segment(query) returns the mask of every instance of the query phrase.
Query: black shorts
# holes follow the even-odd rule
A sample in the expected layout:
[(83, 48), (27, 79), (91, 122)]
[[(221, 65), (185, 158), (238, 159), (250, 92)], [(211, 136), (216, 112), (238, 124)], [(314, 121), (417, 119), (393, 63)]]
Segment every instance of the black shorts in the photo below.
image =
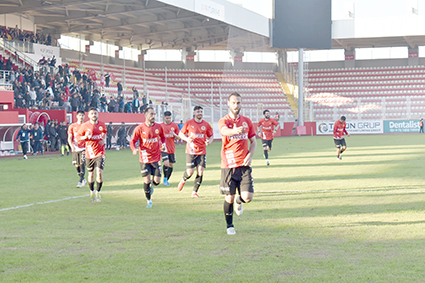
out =
[(346, 148), (346, 143), (345, 138), (341, 139), (334, 139), (335, 147), (340, 148), (340, 147), (344, 147), (345, 146)]
[(254, 192), (254, 181), (252, 175), (252, 168), (248, 166), (242, 166), (235, 168), (222, 168), (221, 170), (220, 193), (228, 195), (235, 195), (237, 189), (240, 195), (241, 191)]
[(201, 166), (205, 168), (206, 168), (206, 155), (194, 155), (186, 154), (186, 168), (188, 169), (192, 168), (196, 168), (197, 166)]
[(164, 161), (168, 160), (170, 164), (171, 163), (176, 163), (175, 154), (173, 153), (169, 153), (161, 152), (162, 161)]
[(86, 159), (86, 167), (88, 172), (90, 172), (94, 171), (95, 168), (104, 169), (105, 162), (105, 158), (102, 156), (100, 156), (93, 159)]
[(83, 150), (84, 151), (72, 152), (72, 164), (76, 166), (77, 167), (81, 165), (85, 164), (85, 151)]
[(145, 176), (151, 175), (161, 177), (161, 167), (159, 164), (159, 162), (155, 162), (151, 163), (140, 163), (142, 177), (147, 177)]
[(262, 146), (264, 147), (268, 146), (271, 151), (273, 139), (271, 140), (266, 140), (262, 139)]

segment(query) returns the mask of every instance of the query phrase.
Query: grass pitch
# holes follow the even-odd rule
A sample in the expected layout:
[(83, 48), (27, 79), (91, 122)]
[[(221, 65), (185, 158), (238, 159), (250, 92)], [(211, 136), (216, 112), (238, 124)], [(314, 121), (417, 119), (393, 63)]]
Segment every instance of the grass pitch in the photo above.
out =
[(28, 160), (17, 158), (0, 159), (0, 282), (425, 282), (425, 212), (424, 164), (425, 154), (425, 135), (360, 135), (347, 138), (348, 148), (341, 161), (337, 161), (332, 137), (291, 137), (275, 139), (270, 157), (271, 166), (266, 166), (259, 143), (253, 163), (255, 190), (254, 200), (245, 206), (242, 217), (234, 216), (236, 236), (227, 236), (223, 210), (224, 197), (219, 194), (220, 166), (220, 142), (216, 142), (208, 148), (208, 163), (203, 183), (199, 192), (201, 199), (190, 198), (194, 176), (186, 184), (182, 192), (178, 192), (176, 187), (184, 171), (184, 146), (177, 146), (177, 162), (170, 182), (172, 187), (157, 186), (153, 198), (153, 208), (147, 210), (138, 160), (129, 150), (107, 152), (101, 203), (90, 204), (87, 186), (81, 189), (74, 188), (77, 182), (76, 170), (71, 166), (71, 156), (30, 156)]

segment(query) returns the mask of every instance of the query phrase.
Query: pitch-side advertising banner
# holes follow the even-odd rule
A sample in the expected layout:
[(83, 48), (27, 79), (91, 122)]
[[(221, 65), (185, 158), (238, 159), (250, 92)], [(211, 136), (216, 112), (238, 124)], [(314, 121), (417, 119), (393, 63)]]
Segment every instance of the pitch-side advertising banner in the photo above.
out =
[[(381, 134), (384, 132), (383, 121), (381, 120), (351, 120), (346, 122), (346, 129), (349, 134)], [(317, 135), (333, 135), (333, 128), (335, 121), (331, 122), (316, 122), (316, 131)]]
[(404, 133), (419, 132), (420, 128), (418, 120), (397, 120), (391, 121), (384, 121), (384, 132), (387, 133)]

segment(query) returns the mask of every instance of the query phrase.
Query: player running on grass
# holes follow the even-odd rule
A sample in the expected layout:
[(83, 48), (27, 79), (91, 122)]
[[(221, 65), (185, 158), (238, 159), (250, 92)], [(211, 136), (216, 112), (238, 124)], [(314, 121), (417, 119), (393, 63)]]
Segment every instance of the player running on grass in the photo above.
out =
[(175, 156), (175, 139), (178, 138), (179, 140), (178, 131), (179, 133), (178, 125), (172, 121), (172, 115), (170, 111), (166, 111), (164, 114), (164, 121), (161, 125), (163, 129), (166, 141), (165, 146), (165, 150), (161, 153), (163, 164), (163, 169), (164, 177), (163, 184), (166, 186), (170, 186), (169, 181), (171, 175), (173, 171), (173, 165), (176, 161)]
[(258, 136), (262, 139), (262, 143), (264, 152), (264, 157), (266, 160), (267, 165), (270, 165), (268, 158), (268, 152), (271, 151), (273, 139), (279, 126), (278, 122), (272, 118), (270, 118), (270, 111), (265, 109), (263, 113), (264, 117), (264, 118), (261, 119), (258, 124)]
[(84, 111), (80, 110), (76, 113), (77, 122), (71, 124), (68, 129), (68, 144), (70, 145), (72, 153), (72, 164), (76, 167), (77, 171), (77, 175), (80, 177), (79, 181), (76, 186), (78, 188), (85, 186), (87, 182), (85, 178), (84, 179), (85, 173), (85, 141), (80, 139), (78, 132), (84, 122), (85, 115)]
[[(90, 198), (91, 202), (101, 202), (101, 197), (100, 193), (103, 182), (103, 171), (105, 163), (105, 142), (107, 130), (106, 125), (102, 122), (98, 120), (98, 112), (96, 108), (90, 108), (88, 112), (89, 121), (82, 124), (78, 132), (78, 134), (85, 143), (85, 151), (86, 165), (88, 173), (88, 182), (90, 190)], [(96, 192), (94, 190), (95, 177), (94, 172), (97, 167), (96, 180), (97, 185)]]
[[(250, 119), (239, 114), (241, 107), (242, 97), (236, 92), (230, 95), (228, 99), (229, 114), (219, 120), (218, 127), (222, 136), (221, 165), (221, 176), (220, 189), (221, 193), (225, 195), (224, 208), (225, 219), (227, 224), (227, 235), (234, 235), (236, 232), (233, 223), (233, 217), (234, 203), (236, 200), (235, 214), (242, 215), (243, 210), (242, 203), (249, 203), (253, 198), (254, 190), (251, 163), (256, 147), (256, 134), (252, 123)], [(237, 190), (239, 195), (235, 197)]]
[[(160, 124), (155, 124), (155, 117), (156, 113), (152, 107), (148, 107), (144, 110), (145, 122), (136, 127), (130, 145), (134, 156), (139, 151), (139, 158), (144, 185), (144, 190), (147, 201), (147, 208), (152, 208), (152, 203), (151, 196), (153, 192), (153, 185), (157, 186), (161, 181), (161, 167), (159, 163), (161, 158), (161, 147), (165, 148), (165, 138), (163, 130)], [(137, 142), (139, 142), (139, 150), (135, 147)], [(154, 177), (151, 183), (151, 175)]]
[(342, 160), (342, 156), (340, 155), (347, 149), (346, 142), (344, 137), (344, 133), (348, 137), (350, 136), (346, 130), (346, 118), (345, 116), (341, 116), (341, 118), (334, 123), (333, 133), (333, 137), (335, 145), (337, 149), (337, 160)]
[(195, 106), (193, 112), (194, 118), (186, 122), (179, 133), (179, 137), (186, 142), (186, 170), (184, 173), (183, 177), (178, 186), (178, 190), (181, 191), (186, 181), (193, 175), (195, 167), (197, 170), (197, 175), (194, 182), (194, 186), (192, 194), (192, 197), (199, 198), (198, 191), (201, 184), (204, 170), (206, 167), (206, 146), (212, 143), (213, 139), (213, 130), (209, 123), (203, 120), (203, 108), (200, 106)]

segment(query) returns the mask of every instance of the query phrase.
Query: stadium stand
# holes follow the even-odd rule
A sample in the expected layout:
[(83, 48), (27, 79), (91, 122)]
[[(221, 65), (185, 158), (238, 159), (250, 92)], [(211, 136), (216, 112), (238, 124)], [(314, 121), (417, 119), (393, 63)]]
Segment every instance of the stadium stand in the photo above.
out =
[(333, 119), (342, 114), (348, 114), (352, 117), (359, 119), (417, 119), (422, 117), (425, 113), (424, 105), (425, 101), (425, 96), (423, 95), (425, 79), (424, 80), (425, 66), (399, 66), (397, 67), (379, 67), (363, 68), (341, 69), (321, 69), (309, 70), (307, 74), (308, 80), (308, 107), (312, 108), (313, 114), (316, 120), (326, 120)]

